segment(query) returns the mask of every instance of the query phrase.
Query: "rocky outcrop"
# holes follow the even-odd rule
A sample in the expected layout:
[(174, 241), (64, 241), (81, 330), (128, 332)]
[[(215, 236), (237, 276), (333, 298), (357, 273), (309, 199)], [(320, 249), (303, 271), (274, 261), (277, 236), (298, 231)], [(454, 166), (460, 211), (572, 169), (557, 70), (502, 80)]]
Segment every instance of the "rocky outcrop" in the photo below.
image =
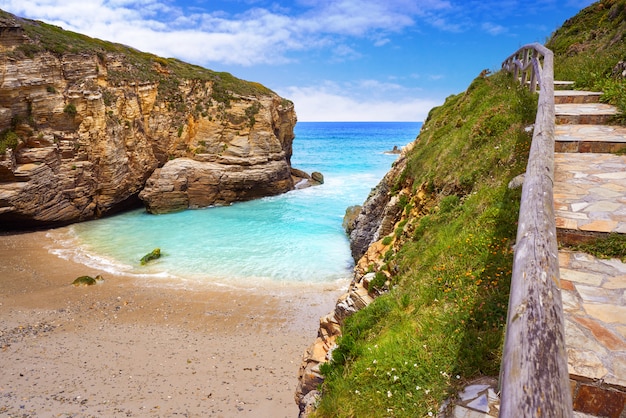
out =
[[(426, 207), (427, 195), (422, 188), (413, 194), (411, 184), (405, 184), (401, 175), (407, 164), (406, 155), (413, 149), (415, 141), (404, 148), (402, 154), (378, 185), (371, 193), (362, 207), (351, 207), (346, 211), (345, 226), (350, 236), (352, 253), (356, 263), (352, 280), (346, 293), (339, 298), (333, 311), (321, 319), (316, 340), (304, 353), (299, 372), (299, 378), (295, 399), (300, 409), (300, 416), (305, 417), (312, 411), (319, 396), (318, 389), (323, 380), (319, 365), (331, 360), (332, 352), (341, 333), (341, 326), (346, 318), (370, 304), (382, 290), (370, 285), (378, 272), (387, 275), (389, 271), (383, 271), (385, 253), (396, 245), (395, 238), (388, 243), (383, 238), (393, 233), (404, 217), (419, 214)], [(411, 199), (410, 214), (405, 213), (401, 196), (407, 199)]]
[(359, 211), (357, 215), (351, 214), (355, 219), (347, 224), (346, 228), (350, 238), (350, 244), (352, 256), (355, 261), (360, 259), (365, 253), (371, 244), (393, 231), (394, 221), (397, 217), (400, 209), (397, 203), (397, 195), (391, 193), (392, 189), (402, 187), (400, 179), (406, 164), (406, 154), (413, 149), (414, 143), (405, 146), (399, 159), (394, 164), (392, 168), (372, 191)]
[(214, 205), (225, 205), (235, 201), (248, 200), (260, 197), (283, 193), (292, 189), (293, 185), (289, 167), (284, 158), (272, 161), (245, 166), (237, 164), (221, 164), (217, 162), (209, 162), (186, 158), (180, 158), (169, 162), (162, 168), (156, 170), (150, 178), (139, 196), (145, 203), (149, 213), (162, 213), (191, 208), (196, 208)]
[[(42, 23), (19, 18), (0, 11), (0, 227), (23, 227), (68, 223), (95, 218), (139, 203), (139, 197), (144, 198), (147, 207), (157, 212), (228, 203), (291, 190), (299, 179), (289, 175), (296, 117), (293, 104), (260, 85), (237, 79), (226, 73), (219, 73), (67, 32)], [(147, 182), (149, 187), (140, 194)]]

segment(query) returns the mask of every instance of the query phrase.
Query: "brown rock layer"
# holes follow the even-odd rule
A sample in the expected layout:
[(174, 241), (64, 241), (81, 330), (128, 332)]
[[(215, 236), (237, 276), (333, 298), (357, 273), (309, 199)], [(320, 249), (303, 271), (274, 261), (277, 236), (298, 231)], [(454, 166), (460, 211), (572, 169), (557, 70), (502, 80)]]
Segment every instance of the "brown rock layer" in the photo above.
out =
[[(289, 172), (296, 117), (293, 104), (260, 85), (239, 80), (226, 73), (218, 73), (100, 41), (56, 29), (50, 32), (50, 25), (18, 18), (0, 10), (0, 228), (14, 228), (67, 223), (95, 218), (138, 202), (137, 198), (150, 178), (150, 186), (142, 195), (148, 208), (158, 212), (230, 202), (283, 192), (295, 188)], [(50, 39), (51, 33), (60, 38)]]

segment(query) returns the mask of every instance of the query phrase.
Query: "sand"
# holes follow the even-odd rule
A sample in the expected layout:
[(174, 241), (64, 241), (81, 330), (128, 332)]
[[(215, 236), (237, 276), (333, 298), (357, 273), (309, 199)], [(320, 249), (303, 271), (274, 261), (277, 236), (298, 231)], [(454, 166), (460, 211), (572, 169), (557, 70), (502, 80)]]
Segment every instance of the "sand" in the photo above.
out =
[[(320, 317), (331, 311), (342, 289), (335, 285), (293, 285), (262, 290), (224, 289), (211, 285), (171, 281), (145, 282), (140, 278), (110, 274), (60, 258), (48, 251), (53, 244), (44, 231), (0, 236), (0, 417), (103, 417), (173, 417), (296, 417), (299, 411), (293, 399), (302, 352), (315, 340)], [(103, 274), (104, 284), (76, 287), (70, 284), (78, 276)]]

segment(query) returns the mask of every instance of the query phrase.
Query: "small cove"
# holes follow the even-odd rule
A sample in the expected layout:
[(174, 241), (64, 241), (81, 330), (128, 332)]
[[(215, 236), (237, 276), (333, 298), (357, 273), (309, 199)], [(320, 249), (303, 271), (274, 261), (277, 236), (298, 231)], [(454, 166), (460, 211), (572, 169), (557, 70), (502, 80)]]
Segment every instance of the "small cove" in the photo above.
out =
[[(401, 147), (414, 140), (422, 123), (376, 122), (349, 123), (299, 122), (296, 127), (292, 165), (307, 172), (318, 171), (324, 174), (325, 183), (320, 186), (224, 207), (215, 207), (161, 215), (150, 215), (141, 209), (94, 221), (77, 224), (48, 232), (55, 244), (50, 250), (55, 254), (113, 274), (120, 273), (134, 275), (157, 282), (208, 283), (218, 286), (243, 287), (250, 289), (306, 284), (343, 283), (351, 276), (352, 262), (348, 240), (341, 226), (346, 207), (362, 204), (398, 156), (384, 153), (396, 146)], [(140, 257), (158, 247), (164, 256), (144, 267), (139, 264)]]

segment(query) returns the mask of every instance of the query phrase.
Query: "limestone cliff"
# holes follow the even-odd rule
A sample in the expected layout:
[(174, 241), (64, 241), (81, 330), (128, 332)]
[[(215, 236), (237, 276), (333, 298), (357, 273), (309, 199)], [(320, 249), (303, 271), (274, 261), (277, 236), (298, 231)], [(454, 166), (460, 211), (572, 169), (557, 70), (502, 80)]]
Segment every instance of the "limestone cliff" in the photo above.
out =
[(150, 211), (163, 212), (185, 208), (221, 204), (284, 192), (294, 188), (290, 162), (296, 117), (293, 104), (261, 85), (240, 80), (227, 73), (218, 73), (172, 59), (165, 59), (120, 45), (93, 39), (39, 22), (19, 18), (0, 11), (0, 226), (18, 227), (69, 223), (98, 217), (137, 203), (140, 196)]

